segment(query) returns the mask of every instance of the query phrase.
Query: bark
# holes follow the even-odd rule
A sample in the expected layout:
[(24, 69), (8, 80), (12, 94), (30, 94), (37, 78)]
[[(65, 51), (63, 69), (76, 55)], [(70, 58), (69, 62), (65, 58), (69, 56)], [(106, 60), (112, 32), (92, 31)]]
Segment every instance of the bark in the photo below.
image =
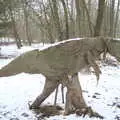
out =
[[(48, 17), (47, 12), (45, 8), (44, 1), (42, 5), (43, 6), (43, 10), (46, 23), (46, 25), (44, 25), (47, 32), (48, 38), (50, 39), (50, 43), (54, 43), (54, 39), (52, 33), (52, 28), (51, 30), (52, 25), (51, 27), (52, 21), (50, 21), (51, 19), (50, 17), (48, 21), (48, 19), (47, 15)], [(51, 23), (50, 24), (50, 22), (51, 22)]]
[(114, 9), (115, 5), (115, 0), (110, 0), (110, 27), (109, 36), (112, 37), (113, 37), (114, 31), (114, 11), (115, 7)]
[(81, 16), (80, 7), (80, 0), (75, 0), (76, 10), (76, 26), (77, 32), (76, 30), (77, 36), (78, 37), (80, 37), (81, 33), (81, 26), (80, 28), (81, 24), (81, 18), (80, 14)]
[(104, 12), (105, 0), (99, 0), (98, 7), (98, 11), (97, 16), (96, 23), (94, 31), (94, 36), (100, 36), (100, 32), (102, 24), (103, 16)]
[(24, 2), (23, 0), (23, 5), (24, 15), (25, 29), (26, 33), (26, 37), (29, 45), (31, 46), (32, 41), (32, 37), (31, 36), (29, 23), (28, 18), (28, 12), (27, 7), (28, 9), (28, 5), (27, 1)]
[(69, 39), (69, 29), (68, 16), (68, 12), (66, 4), (64, 0), (61, 0), (64, 10), (64, 14), (65, 22), (65, 39)]
[(88, 8), (87, 8), (85, 0), (82, 0), (82, 3), (86, 12), (87, 17), (88, 21), (88, 24), (90, 32), (90, 36), (94, 35), (93, 34), (93, 28), (92, 24), (89, 13), (91, 11), (88, 11)]
[(21, 40), (18, 33), (16, 26), (16, 23), (14, 17), (13, 12), (11, 8), (9, 8), (10, 12), (11, 21), (12, 21), (13, 30), (13, 34), (15, 38), (18, 49), (20, 49), (22, 46)]
[(114, 31), (114, 37), (116, 37), (117, 27), (119, 15), (120, 2), (120, 0), (118, 0), (117, 9), (115, 20)]
[[(42, 4), (43, 8), (43, 11), (45, 16), (45, 20), (41, 17), (43, 16), (40, 16), (38, 12), (36, 12), (33, 8), (29, 6), (29, 7), (35, 16), (36, 17), (30, 16), (30, 17), (35, 23), (36, 25), (40, 30), (43, 36), (45, 36), (45, 39), (48, 39), (50, 43), (54, 43), (55, 42), (53, 37), (51, 28), (50, 23), (47, 18), (47, 15), (44, 4)], [(46, 24), (43, 22), (46, 21)], [(35, 19), (37, 16), (37, 20)]]
[(51, 11), (53, 19), (54, 25), (56, 29), (58, 40), (58, 41), (62, 41), (63, 39), (63, 35), (60, 23), (60, 18), (59, 17), (58, 10), (57, 1), (55, 0), (49, 0)]
[(107, 3), (105, 3), (105, 8), (104, 12), (105, 10), (104, 14), (103, 25), (103, 31), (100, 33), (104, 36), (108, 36), (108, 32), (109, 24), (109, 16), (108, 11), (109, 11)]
[(74, 4), (73, 6), (74, 1), (71, 1), (70, 6), (70, 7), (69, 9), (67, 5), (69, 19), (69, 22), (71, 26), (69, 30), (70, 36), (70, 37), (74, 37), (75, 35), (75, 23), (76, 23), (74, 19), (74, 8), (75, 10)]
[(88, 0), (88, 10), (90, 13), (92, 9), (90, 8), (92, 7), (91, 4), (91, 0)]

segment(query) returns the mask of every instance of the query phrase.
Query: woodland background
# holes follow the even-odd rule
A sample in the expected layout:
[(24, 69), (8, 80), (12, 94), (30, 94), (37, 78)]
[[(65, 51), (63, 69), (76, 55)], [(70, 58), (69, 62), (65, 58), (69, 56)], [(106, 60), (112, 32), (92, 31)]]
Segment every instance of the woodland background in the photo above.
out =
[(61, 40), (78, 37), (100, 36), (100, 35), (104, 36), (115, 37), (119, 38), (120, 36), (120, 15), (119, 17), (120, 11), (120, 0), (0, 0), (0, 37), (2, 37), (2, 39), (0, 39), (0, 44), (4, 43), (4, 38), (7, 38), (9, 43), (9, 38), (14, 38), (15, 41), (19, 49), (24, 43), (25, 43), (29, 45), (34, 42), (53, 43), (57, 41), (63, 41)]

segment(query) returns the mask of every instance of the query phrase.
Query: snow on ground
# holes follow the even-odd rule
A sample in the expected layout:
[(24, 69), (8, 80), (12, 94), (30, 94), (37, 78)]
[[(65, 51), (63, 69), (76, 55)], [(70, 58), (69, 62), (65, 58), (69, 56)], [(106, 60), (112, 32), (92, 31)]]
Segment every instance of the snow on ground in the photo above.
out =
[[(28, 106), (28, 102), (33, 101), (36, 97), (38, 95), (41, 93), (44, 85), (45, 78), (42, 74), (37, 74), (34, 75), (22, 73), (17, 75), (8, 77), (1, 77), (0, 80), (0, 120), (37, 120), (36, 115), (33, 111), (29, 110)], [(80, 81), (82, 86), (84, 96), (87, 104), (92, 107), (95, 111), (99, 113), (105, 117), (105, 120), (120, 120), (120, 66), (116, 67), (112, 66), (103, 66), (101, 67), (102, 73), (99, 82), (97, 86), (96, 77), (92, 74), (87, 75), (83, 74), (79, 74)], [(37, 44), (30, 47), (24, 47), (20, 50), (17, 49), (15, 45), (5, 46), (1, 47), (1, 54), (10, 55), (15, 55), (13, 56), (19, 55), (24, 52), (27, 51), (38, 48), (39, 47), (43, 49), (43, 45), (41, 44), (37, 45)], [(50, 117), (51, 118), (46, 118), (46, 120), (98, 120), (98, 118), (89, 118), (87, 115), (85, 118), (76, 116), (75, 114), (70, 114), (72, 115), (64, 116), (62, 115)], [(0, 59), (0, 68), (5, 65), (11, 61), (11, 59)], [(44, 104), (53, 104), (54, 98), (54, 92), (45, 102)], [(57, 103), (63, 106), (63, 104), (61, 104), (61, 93), (59, 89), (59, 91), (58, 99)], [(48, 44), (47, 47), (49, 46)]]

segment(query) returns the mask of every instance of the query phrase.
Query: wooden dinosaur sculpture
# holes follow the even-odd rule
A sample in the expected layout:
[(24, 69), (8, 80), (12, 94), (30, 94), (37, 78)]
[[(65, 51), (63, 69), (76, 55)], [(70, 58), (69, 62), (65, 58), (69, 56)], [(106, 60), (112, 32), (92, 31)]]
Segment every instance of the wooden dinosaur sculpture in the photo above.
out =
[[(89, 114), (91, 110), (88, 110), (88, 108), (86, 104), (82, 95), (82, 91), (79, 82), (77, 74), (80, 71), (84, 68), (91, 67), (93, 68), (98, 81), (101, 72), (98, 65), (97, 66), (96, 60), (98, 60), (101, 54), (102, 53), (106, 54), (106, 52), (107, 52), (116, 57), (117, 60), (120, 60), (120, 44), (119, 40), (116, 40), (112, 38), (106, 37), (108, 38), (102, 37), (97, 37), (95, 38), (77, 38), (73, 40), (67, 40), (43, 50), (38, 50), (38, 49), (27, 52), (18, 57), (11, 62), (0, 70), (0, 75), (1, 77), (14, 75), (22, 72), (34, 74), (38, 73), (42, 73), (46, 78), (46, 80), (43, 91), (42, 92), (36, 99), (30, 107), (31, 108), (38, 108), (43, 101), (51, 94), (60, 83), (64, 84), (67, 87), (68, 91), (66, 95), (66, 97), (65, 114), (69, 114), (74, 110), (72, 109), (79, 111), (79, 109), (82, 114), (86, 114), (84, 112), (85, 111), (89, 112), (87, 114)], [(94, 111), (89, 115), (97, 116)], [(69, 76), (71, 76), (71, 80), (70, 78)], [(72, 95), (75, 94), (74, 96)]]

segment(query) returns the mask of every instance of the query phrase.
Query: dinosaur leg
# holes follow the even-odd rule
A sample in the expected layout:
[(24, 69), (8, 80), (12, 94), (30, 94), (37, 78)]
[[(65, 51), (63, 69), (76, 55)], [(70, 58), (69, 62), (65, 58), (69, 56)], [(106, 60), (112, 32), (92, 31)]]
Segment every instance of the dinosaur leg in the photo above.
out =
[(38, 108), (43, 101), (53, 92), (58, 85), (60, 83), (57, 81), (48, 79), (47, 77), (46, 79), (43, 91), (36, 99), (32, 104), (30, 107), (30, 109), (34, 108)]
[(66, 101), (65, 110), (65, 114), (71, 114), (69, 113), (73, 112), (73, 106), (75, 110), (76, 109), (86, 108), (87, 106), (82, 95), (82, 90), (79, 82), (78, 75), (77, 73), (72, 76), (72, 80), (69, 79), (68, 81), (69, 81), (67, 85), (65, 86), (67, 86)]
[(65, 115), (67, 115), (75, 111), (76, 111), (76, 114), (81, 116), (81, 115), (85, 116), (87, 114), (91, 117), (97, 117), (102, 118), (104, 117), (100, 115), (92, 110), (90, 106), (89, 108), (86, 104), (82, 94), (82, 90), (79, 82), (78, 75), (77, 73), (73, 75), (72, 78), (72, 82), (70, 79), (67, 85), (67, 89), (66, 100), (65, 111)]

